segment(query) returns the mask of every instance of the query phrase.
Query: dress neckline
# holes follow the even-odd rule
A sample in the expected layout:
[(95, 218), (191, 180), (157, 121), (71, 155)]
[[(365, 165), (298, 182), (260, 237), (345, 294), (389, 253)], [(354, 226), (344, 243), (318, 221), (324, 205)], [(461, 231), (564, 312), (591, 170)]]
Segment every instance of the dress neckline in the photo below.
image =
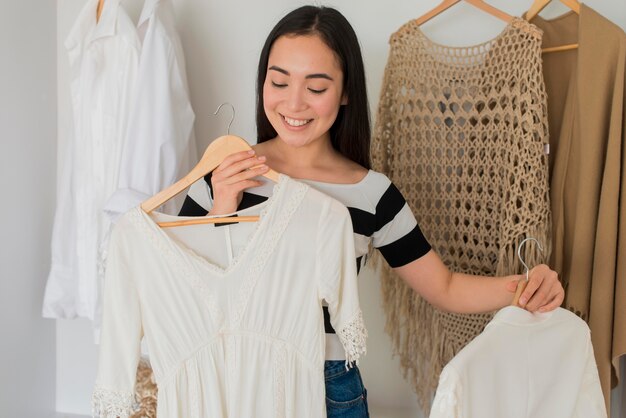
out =
[[(185, 244), (178, 241), (166, 233), (156, 222), (161, 221), (172, 221), (194, 219), (194, 216), (184, 216), (170, 215), (155, 211), (149, 215), (139, 207), (136, 208), (144, 223), (148, 226), (152, 236), (177, 252), (184, 254), (185, 258), (207, 270), (221, 276), (227, 275), (238, 269), (239, 266), (253, 254), (252, 248), (255, 247), (261, 236), (265, 235), (268, 223), (277, 206), (276, 202), (280, 200), (285, 189), (284, 185), (289, 181), (288, 176), (280, 174), (278, 183), (274, 184), (272, 193), (267, 200), (256, 205), (227, 214), (207, 217), (219, 217), (254, 213), (261, 209), (259, 214), (260, 218), (241, 252), (235, 256), (224, 268), (210, 261)], [(203, 224), (185, 226), (186, 228), (207, 227)]]

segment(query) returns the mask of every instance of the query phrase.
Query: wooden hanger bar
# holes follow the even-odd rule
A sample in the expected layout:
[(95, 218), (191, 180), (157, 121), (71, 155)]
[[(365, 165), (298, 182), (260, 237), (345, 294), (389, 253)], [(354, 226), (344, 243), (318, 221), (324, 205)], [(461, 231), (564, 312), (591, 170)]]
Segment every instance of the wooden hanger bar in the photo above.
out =
[[(552, 0), (535, 0), (529, 9), (525, 14), (525, 19), (529, 21), (538, 15)], [(569, 44), (560, 46), (544, 48), (542, 49), (542, 53), (560, 52), (579, 48), (578, 47), (578, 44)], [(577, 14), (580, 14), (580, 3), (575, 0), (558, 0), (563, 4), (569, 8)]]
[(577, 44), (570, 44), (566, 45), (558, 46), (554, 47), (550, 47), (542, 49), (542, 53), (547, 53), (565, 51), (570, 50), (577, 49), (579, 45)]
[[(552, 0), (535, 0), (525, 15), (527, 21), (529, 21), (542, 11)], [(580, 3), (575, 0), (558, 0), (563, 4), (575, 12), (575, 13), (580, 14)]]
[(259, 220), (259, 216), (239, 216), (237, 217), (224, 217), (214, 218), (198, 217), (198, 219), (191, 219), (176, 221), (162, 222), (156, 223), (161, 227), (173, 227), (193, 225), (204, 224), (213, 224), (230, 223), (251, 222), (255, 222)]
[(101, 16), (102, 11), (104, 4), (104, 0), (99, 0), (96, 13), (96, 22), (98, 22)]
[[(496, 17), (508, 23), (514, 18), (503, 11), (488, 4), (482, 0), (462, 0), (464, 1), (483, 11)], [(440, 4), (430, 11), (415, 20), (418, 25), (425, 23), (461, 1), (461, 0), (443, 0)]]
[(524, 279), (523, 279), (518, 282), (518, 284), (516, 290), (511, 306), (516, 306), (521, 307), (519, 304), (519, 299), (522, 293), (526, 287), (528, 283), (528, 281)]
[[(146, 213), (150, 213), (190, 186), (195, 182), (216, 168), (228, 156), (237, 152), (251, 150), (251, 146), (242, 138), (232, 135), (226, 135), (216, 139), (208, 146), (199, 162), (190, 172), (177, 182), (156, 194), (142, 203), (141, 207)], [(251, 221), (246, 217), (218, 217), (214, 218), (200, 217), (198, 219), (159, 223), (160, 226), (175, 226), (206, 223), (217, 223)], [(279, 174), (271, 169), (263, 175), (277, 183), (279, 179)]]

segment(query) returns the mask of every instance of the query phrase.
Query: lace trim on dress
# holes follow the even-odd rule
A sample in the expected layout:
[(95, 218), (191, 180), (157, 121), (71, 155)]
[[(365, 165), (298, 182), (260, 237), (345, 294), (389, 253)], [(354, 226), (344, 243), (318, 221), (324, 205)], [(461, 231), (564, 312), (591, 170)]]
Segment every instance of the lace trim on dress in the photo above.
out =
[(188, 264), (180, 257), (175, 254), (171, 247), (165, 243), (162, 239), (158, 239), (156, 235), (149, 225), (144, 221), (143, 216), (147, 216), (140, 207), (136, 207), (130, 215), (131, 220), (150, 240), (156, 248), (163, 252), (170, 261), (175, 265), (176, 271), (180, 272), (181, 276), (186, 280), (203, 295), (203, 299), (209, 308), (210, 315), (215, 325), (219, 327), (223, 322), (223, 314), (219, 308), (215, 297), (206, 284), (193, 272)]
[(337, 334), (344, 348), (346, 357), (346, 368), (351, 367), (353, 363), (357, 364), (361, 356), (362, 355), (366, 354), (366, 339), (368, 335), (364, 322), (361, 309), (359, 309), (354, 315), (351, 320), (337, 331)]
[(255, 255), (254, 259), (241, 286), (236, 304), (233, 309), (232, 326), (238, 327), (252, 292), (258, 280), (259, 275), (274, 250), (291, 219), (292, 216), (301, 203), (309, 187), (302, 183), (294, 182), (294, 189), (290, 194), (289, 198), (280, 214), (278, 219), (273, 226), (269, 235), (265, 240), (262, 246)]
[(92, 397), (92, 415), (96, 418), (128, 418), (132, 412), (134, 401), (134, 396), (133, 392), (124, 392), (107, 389), (96, 385)]

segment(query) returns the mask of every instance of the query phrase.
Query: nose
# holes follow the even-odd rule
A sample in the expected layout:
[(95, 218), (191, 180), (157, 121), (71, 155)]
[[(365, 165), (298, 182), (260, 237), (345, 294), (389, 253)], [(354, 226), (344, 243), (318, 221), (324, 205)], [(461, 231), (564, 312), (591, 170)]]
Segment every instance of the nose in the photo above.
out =
[(306, 109), (307, 104), (304, 95), (303, 88), (298, 87), (290, 89), (288, 98), (287, 99), (287, 106), (290, 111), (294, 112), (298, 112)]

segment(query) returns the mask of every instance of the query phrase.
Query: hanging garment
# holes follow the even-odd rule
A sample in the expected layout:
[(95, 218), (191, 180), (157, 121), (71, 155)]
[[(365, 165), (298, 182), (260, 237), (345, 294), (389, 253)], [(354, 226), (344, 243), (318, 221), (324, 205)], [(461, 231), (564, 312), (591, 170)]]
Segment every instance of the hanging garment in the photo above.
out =
[(619, 375), (619, 358), (626, 354), (626, 119), (626, 35), (623, 30), (582, 3), (579, 17), (572, 12), (552, 20), (545, 20), (538, 16), (532, 21), (544, 31), (543, 47), (578, 43), (578, 49), (544, 54), (543, 68), (548, 96), (548, 109), (550, 128), (550, 182), (553, 223), (553, 250), (550, 264), (565, 281), (566, 295), (564, 306), (573, 311), (587, 321), (592, 332), (592, 340), (607, 408), (610, 404), (610, 388), (617, 386)]
[[(357, 274), (366, 264), (371, 247), (377, 248), (391, 267), (401, 267), (425, 255), (431, 248), (421, 232), (411, 211), (401, 194), (385, 175), (369, 169), (365, 177), (355, 184), (337, 184), (303, 179), (299, 181), (341, 202), (348, 208), (353, 226)], [(206, 216), (212, 205), (211, 173), (191, 186), (179, 215), (186, 216)], [(342, 344), (331, 323), (328, 306), (323, 306), (326, 339), (325, 360), (345, 360), (345, 354)], [(264, 185), (244, 190), (238, 210), (242, 210), (265, 201), (272, 194), (273, 184), (260, 177)], [(136, 393), (138, 398), (147, 400), (156, 399), (156, 387), (151, 382), (149, 365), (142, 369), (141, 377), (137, 380)]]
[(244, 215), (261, 214), (259, 223), (243, 223), (219, 227), (202, 224), (163, 230), (154, 223), (181, 218), (154, 212), (149, 216), (138, 207), (131, 210), (119, 220), (112, 234), (105, 287), (103, 330), (94, 400), (97, 416), (123, 415), (131, 409), (141, 336), (145, 335), (158, 388), (157, 416), (172, 418), (324, 417), (324, 325), (321, 306), (322, 298), (328, 302), (332, 322), (345, 349), (347, 363), (355, 361), (365, 352), (366, 332), (359, 307), (352, 230), (347, 209), (337, 201), (282, 175), (268, 200), (236, 214)]
[[(357, 274), (366, 263), (371, 246), (378, 249), (391, 267), (400, 267), (420, 258), (432, 248), (423, 235), (409, 207), (401, 194), (385, 175), (370, 169), (363, 179), (353, 184), (338, 184), (302, 179), (298, 180), (343, 203), (349, 210), (353, 227)], [(205, 216), (213, 205), (211, 185), (211, 173), (204, 180), (192, 184), (179, 215), (192, 216)], [(328, 309), (324, 306), (324, 313), (326, 337), (326, 360), (344, 360), (345, 356), (343, 348), (330, 321)], [(247, 188), (237, 209), (241, 210), (264, 201), (272, 194), (272, 183), (260, 178), (264, 183), (261, 187)]]
[[(407, 23), (391, 37), (389, 58), (385, 71), (372, 146), (374, 167), (388, 175), (405, 197), (430, 243), (451, 270), (469, 274), (502, 275), (518, 273), (521, 268), (515, 254), (517, 243), (529, 236), (538, 239), (548, 251), (541, 254), (533, 244), (524, 248), (524, 258), (531, 266), (546, 261), (549, 250), (549, 213), (547, 159), (543, 148), (547, 140), (546, 100), (541, 70), (541, 32), (532, 25), (515, 17), (496, 38), (478, 45), (466, 47), (450, 47), (437, 44), (428, 39), (414, 21)], [(461, 315), (438, 311), (418, 296), (388, 268), (384, 268), (382, 284), (388, 329), (405, 371), (414, 385), (422, 406), (427, 408), (434, 392), (440, 370), (460, 349), (479, 333), (491, 318), (491, 314)]]
[[(138, 24), (138, 31), (143, 40), (135, 99), (131, 112), (131, 119), (126, 136), (117, 191), (106, 204), (105, 211), (113, 219), (175, 182), (193, 167), (197, 161), (196, 142), (193, 127), (195, 116), (190, 103), (183, 50), (175, 25), (173, 8), (170, 0), (146, 0)], [(176, 214), (182, 199), (174, 199), (164, 206), (164, 213)]]
[(135, 27), (117, 0), (106, 1), (99, 22), (95, 22), (98, 0), (89, 0), (80, 13), (64, 44), (69, 54), (73, 128), (73, 137), (60, 138), (58, 157), (57, 203), (52, 240), (52, 261), (43, 303), (43, 316), (50, 318), (73, 318), (78, 316), (94, 319), (98, 308), (98, 289), (103, 270), (108, 235), (111, 227), (110, 222), (101, 212), (106, 200), (116, 189), (122, 150), (133, 88), (136, 78), (140, 48), (140, 44)]
[(444, 367), (429, 418), (603, 418), (607, 416), (593, 353), (589, 329), (581, 319), (567, 310), (559, 308), (549, 313), (534, 314), (518, 307), (510, 306), (500, 310), (486, 327), (484, 331), (463, 349)]

